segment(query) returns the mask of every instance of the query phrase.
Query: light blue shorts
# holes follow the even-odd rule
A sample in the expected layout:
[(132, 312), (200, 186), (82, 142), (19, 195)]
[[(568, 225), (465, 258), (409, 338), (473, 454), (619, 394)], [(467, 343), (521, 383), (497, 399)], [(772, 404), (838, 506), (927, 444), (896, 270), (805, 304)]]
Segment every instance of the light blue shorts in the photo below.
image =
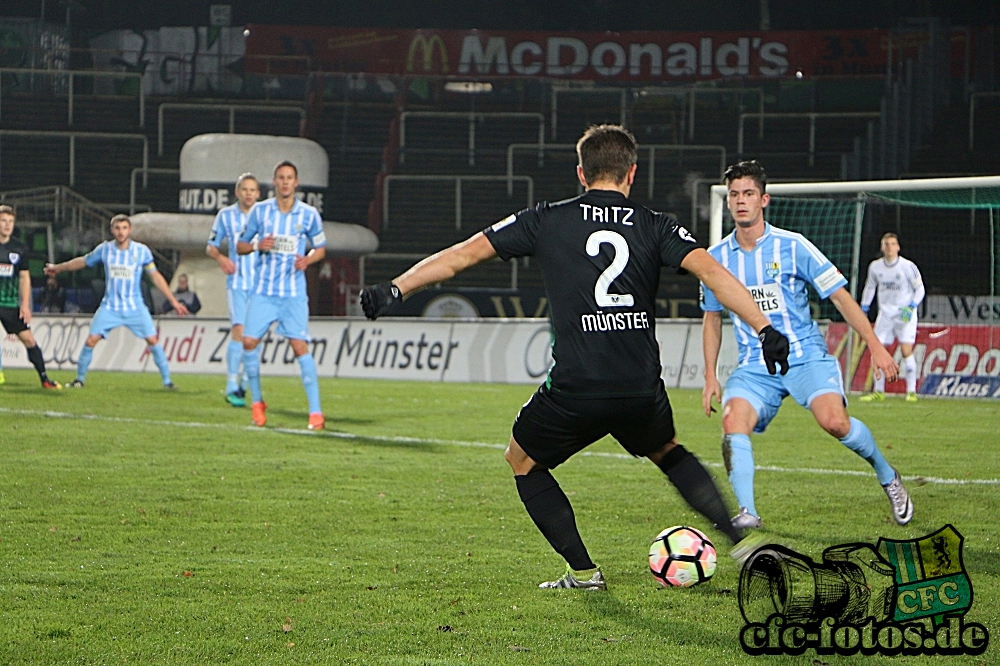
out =
[(309, 315), (309, 307), (307, 299), (251, 294), (247, 308), (244, 337), (260, 339), (265, 335), (272, 323), (278, 321), (277, 333), (287, 338), (311, 341), (308, 329)]
[(786, 375), (770, 375), (764, 367), (739, 366), (728, 379), (723, 396), (723, 405), (732, 398), (742, 398), (748, 401), (757, 413), (758, 419), (754, 432), (763, 433), (776, 415), (784, 398), (790, 395), (802, 406), (807, 408), (816, 397), (829, 393), (837, 393), (845, 401), (842, 374), (839, 364), (835, 358), (827, 354), (815, 360), (790, 367)]
[(245, 324), (247, 309), (251, 294), (250, 290), (236, 289), (227, 289), (227, 299), (230, 317), (230, 322), (232, 326)]
[(157, 335), (157, 329), (147, 308), (143, 305), (135, 310), (127, 311), (115, 311), (102, 306), (98, 308), (91, 321), (89, 335), (99, 335), (106, 338), (109, 332), (118, 327), (125, 326), (135, 335), (143, 339)]

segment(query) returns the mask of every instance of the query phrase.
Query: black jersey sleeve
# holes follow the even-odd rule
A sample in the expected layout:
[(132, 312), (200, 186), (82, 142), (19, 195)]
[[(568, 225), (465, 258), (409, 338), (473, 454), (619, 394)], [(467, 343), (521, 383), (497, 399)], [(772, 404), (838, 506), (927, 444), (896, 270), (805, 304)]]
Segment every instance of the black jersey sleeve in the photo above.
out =
[(687, 229), (679, 225), (675, 217), (671, 215), (662, 213), (655, 213), (655, 221), (659, 242), (661, 260), (664, 265), (677, 268), (679, 273), (687, 273), (679, 267), (684, 258), (692, 251), (698, 247), (696, 240)]
[(540, 204), (536, 207), (523, 210), (499, 221), (484, 230), (486, 236), (493, 246), (499, 256), (506, 261), (514, 257), (532, 256), (535, 252), (537, 236), (541, 218), (539, 213), (544, 204)]

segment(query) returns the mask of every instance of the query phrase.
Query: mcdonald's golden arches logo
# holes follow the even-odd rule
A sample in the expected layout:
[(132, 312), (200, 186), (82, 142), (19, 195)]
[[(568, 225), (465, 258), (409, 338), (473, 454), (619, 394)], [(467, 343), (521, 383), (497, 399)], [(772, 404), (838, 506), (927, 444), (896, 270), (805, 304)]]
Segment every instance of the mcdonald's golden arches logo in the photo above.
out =
[(422, 72), (429, 72), (433, 71), (435, 47), (437, 48), (441, 63), (440, 73), (449, 73), (448, 53), (445, 45), (440, 35), (434, 34), (428, 38), (418, 32), (413, 38), (409, 47), (406, 66), (406, 72), (414, 71), (414, 60), (419, 48), (422, 58)]

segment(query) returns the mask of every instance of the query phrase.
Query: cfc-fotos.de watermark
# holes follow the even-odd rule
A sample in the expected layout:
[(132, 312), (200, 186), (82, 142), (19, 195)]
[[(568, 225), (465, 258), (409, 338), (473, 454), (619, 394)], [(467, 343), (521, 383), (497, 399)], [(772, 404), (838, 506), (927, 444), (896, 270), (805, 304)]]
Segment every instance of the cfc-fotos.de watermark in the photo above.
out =
[(750, 655), (773, 654), (799, 655), (810, 649), (819, 654), (946, 655), (981, 655), (987, 648), (990, 634), (984, 625), (964, 619), (973, 602), (973, 588), (962, 558), (963, 536), (950, 524), (933, 533), (910, 541), (882, 539), (874, 546), (867, 543), (842, 544), (825, 549), (820, 563), (782, 545), (770, 544), (759, 548), (745, 561), (740, 577), (738, 599), (745, 624), (740, 633), (741, 648)]

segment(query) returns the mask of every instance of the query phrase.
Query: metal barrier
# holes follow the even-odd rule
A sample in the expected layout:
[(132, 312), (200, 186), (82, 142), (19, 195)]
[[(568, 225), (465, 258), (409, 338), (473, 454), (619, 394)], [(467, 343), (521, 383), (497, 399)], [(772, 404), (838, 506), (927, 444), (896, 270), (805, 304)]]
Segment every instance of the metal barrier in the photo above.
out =
[[(724, 146), (714, 145), (660, 144), (641, 144), (637, 147), (639, 152), (648, 151), (647, 188), (647, 198), (651, 200), (654, 198), (655, 167), (656, 151), (693, 152), (719, 152), (720, 156), (719, 170), (719, 178), (715, 182), (721, 180), (726, 168), (726, 150)], [(525, 150), (538, 151), (541, 158), (545, 150), (576, 151), (576, 144), (509, 144), (507, 150), (507, 168), (506, 175), (508, 196), (512, 195), (512, 179), (517, 178), (513, 173), (513, 156), (515, 151), (521, 149)]]
[(975, 92), (970, 95), (969, 108), (968, 143), (968, 148), (971, 153), (974, 149), (974, 118), (977, 98), (1000, 97), (1000, 91), (992, 92)]
[(305, 116), (305, 110), (296, 106), (262, 106), (239, 104), (180, 103), (161, 103), (158, 109), (158, 155), (163, 156), (164, 140), (164, 109), (181, 110), (229, 110), (229, 133), (235, 133), (235, 111), (250, 111), (262, 113), (295, 113), (299, 115), (301, 121)]
[(545, 123), (543, 114), (531, 112), (455, 112), (408, 111), (400, 113), (399, 132), (399, 163), (405, 163), (406, 130), (406, 118), (454, 118), (468, 119), (468, 147), (469, 165), (475, 165), (475, 151), (476, 121), (489, 117), (514, 119), (512, 118), (526, 118), (537, 119), (539, 144), (543, 144), (545, 140)]
[(880, 118), (882, 114), (878, 112), (796, 112), (792, 113), (778, 112), (770, 112), (768, 113), (742, 113), (739, 117), (737, 147), (737, 154), (742, 156), (744, 151), (744, 122), (746, 118), (760, 117), (761, 122), (759, 128), (759, 138), (763, 140), (763, 118), (783, 118), (787, 119), (800, 118), (809, 118), (809, 135), (808, 166), (815, 166), (815, 145), (816, 119), (853, 118)]
[[(139, 122), (139, 126), (144, 128), (145, 106), (145, 96), (143, 88), (143, 75), (135, 72), (112, 72), (92, 70), (57, 70), (25, 68), (0, 68), (0, 74), (28, 74), (32, 76), (41, 75), (67, 77), (68, 115), (67, 124), (72, 125), (74, 113), (74, 77), (79, 76), (125, 78), (138, 78)], [(2, 118), (2, 86), (0, 86), (0, 118)]]
[[(359, 271), (358, 290), (362, 289), (367, 285), (366, 280), (366, 262), (369, 260), (386, 260), (409, 261), (416, 262), (425, 258), (428, 255), (416, 253), (372, 253), (374, 254), (362, 255), (358, 259)], [(518, 260), (509, 261), (511, 274), (510, 281), (510, 289), (514, 290), (518, 289)]]
[(145, 167), (132, 170), (130, 176), (130, 197), (128, 207), (128, 211), (130, 215), (134, 215), (138, 206), (136, 203), (136, 174), (142, 172), (144, 177), (144, 190), (148, 183), (148, 174), (179, 174), (181, 170), (172, 168), (152, 168)]
[[(696, 115), (696, 96), (708, 94), (722, 94), (739, 95), (748, 94), (757, 96), (759, 113), (764, 114), (764, 92), (762, 88), (715, 88), (693, 87), (650, 87), (635, 91), (640, 96), (673, 96), (686, 98), (688, 108), (687, 135), (693, 141)], [(557, 139), (558, 111), (558, 96), (565, 93), (584, 94), (617, 94), (620, 98), (620, 124), (627, 125), (627, 100), (630, 89), (613, 87), (575, 88), (561, 88), (553, 87), (551, 95), (550, 123), (552, 140)], [(761, 133), (763, 123), (761, 118)]]
[(461, 230), (462, 214), (462, 181), (485, 182), (504, 182), (511, 179), (527, 183), (527, 202), (526, 207), (530, 207), (534, 202), (534, 183), (532, 178), (528, 176), (482, 175), (387, 175), (383, 182), (383, 200), (382, 204), (383, 216), (383, 229), (387, 229), (389, 225), (389, 186), (391, 182), (398, 181), (455, 181), (455, 230)]
[[(148, 139), (144, 134), (124, 133), (88, 132), (54, 131), (12, 130), (0, 130), (0, 136), (14, 136), (48, 138), (69, 138), (69, 186), (75, 186), (75, 150), (77, 138), (90, 139), (133, 140), (142, 142), (142, 161), (143, 169), (147, 169), (149, 160), (148, 153)], [(144, 178), (144, 186), (148, 183)]]

